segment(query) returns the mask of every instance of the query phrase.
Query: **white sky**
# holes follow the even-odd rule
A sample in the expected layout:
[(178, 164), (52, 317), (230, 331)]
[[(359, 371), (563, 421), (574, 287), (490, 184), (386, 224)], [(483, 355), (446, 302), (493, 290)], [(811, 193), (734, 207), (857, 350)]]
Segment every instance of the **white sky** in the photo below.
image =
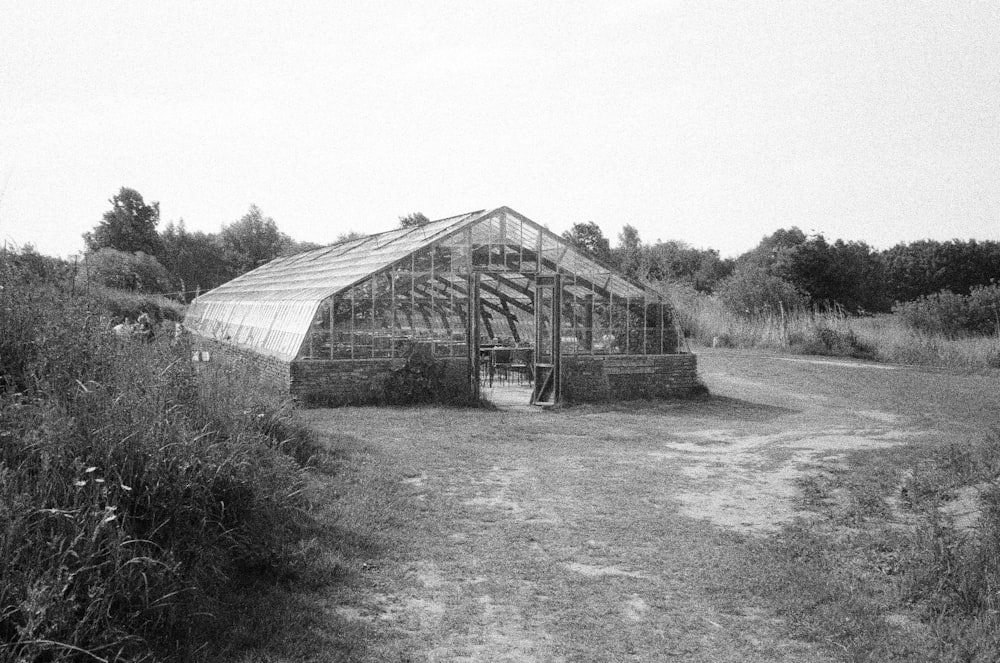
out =
[(1000, 3), (996, 2), (588, 2), (132, 2), (42, 3), (0, 1), (0, 240), (34, 243), (43, 253), (67, 255), (83, 249), (80, 234), (96, 225), (121, 185), (161, 203), (162, 223), (183, 218), (190, 230), (216, 231), (257, 204), (295, 239), (327, 243), (344, 231), (380, 232), (396, 225), (398, 216), (419, 210), (434, 218), (505, 204), (560, 233), (576, 221), (596, 221), (614, 243), (623, 224), (632, 223), (645, 241), (676, 239), (736, 256), (776, 229), (793, 225), (834, 238), (864, 240), (879, 248), (923, 238), (1000, 239)]

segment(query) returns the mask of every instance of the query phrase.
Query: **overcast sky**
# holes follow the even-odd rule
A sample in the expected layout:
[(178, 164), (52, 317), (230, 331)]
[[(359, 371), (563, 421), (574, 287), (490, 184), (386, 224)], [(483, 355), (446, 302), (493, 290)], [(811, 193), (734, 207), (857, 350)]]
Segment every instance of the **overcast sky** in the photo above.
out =
[(96, 225), (121, 185), (161, 204), (162, 224), (183, 218), (190, 230), (217, 231), (256, 204), (293, 238), (327, 244), (342, 232), (390, 230), (400, 216), (417, 210), (436, 218), (505, 204), (559, 233), (578, 221), (596, 221), (614, 242), (623, 224), (633, 224), (644, 241), (676, 239), (733, 256), (751, 248), (765, 235), (787, 226), (884, 247), (923, 238), (1000, 239), (1000, 2), (586, 2), (163, 2), (0, 2), (0, 240), (33, 244), (47, 254), (69, 255), (84, 248), (80, 234)]

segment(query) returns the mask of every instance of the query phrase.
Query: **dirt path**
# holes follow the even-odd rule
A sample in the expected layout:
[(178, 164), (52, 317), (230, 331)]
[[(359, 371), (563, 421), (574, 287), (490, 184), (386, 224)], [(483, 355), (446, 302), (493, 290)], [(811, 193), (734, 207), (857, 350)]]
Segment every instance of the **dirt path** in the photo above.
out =
[[(372, 553), (344, 558), (345, 580), (314, 596), (318, 615), (312, 628), (328, 649), (315, 660), (413, 661), (827, 661), (820, 646), (787, 639), (780, 621), (743, 589), (726, 586), (727, 570), (739, 562), (749, 537), (763, 536), (794, 515), (797, 476), (818, 462), (856, 448), (870, 448), (940, 436), (962, 438), (998, 422), (994, 376), (965, 376), (835, 362), (827, 363), (713, 351), (700, 356), (701, 372), (714, 396), (704, 401), (575, 408), (549, 412), (358, 408), (303, 413), (319, 431), (349, 431), (356, 439), (351, 469), (323, 488), (337, 494), (335, 526), (346, 532), (376, 526), (383, 528)], [(381, 512), (364, 523), (366, 505)]]

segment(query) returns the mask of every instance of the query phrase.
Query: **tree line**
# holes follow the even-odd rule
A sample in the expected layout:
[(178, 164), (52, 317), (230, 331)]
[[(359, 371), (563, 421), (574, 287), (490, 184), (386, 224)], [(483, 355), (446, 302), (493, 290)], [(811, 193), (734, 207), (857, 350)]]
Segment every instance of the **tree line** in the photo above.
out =
[(896, 305), (945, 292), (964, 297), (1000, 281), (1000, 242), (969, 240), (922, 240), (878, 250), (861, 241), (827, 240), (823, 234), (808, 235), (797, 227), (778, 230), (762, 239), (754, 248), (733, 259), (722, 259), (716, 249), (698, 249), (677, 241), (643, 243), (635, 227), (625, 225), (614, 248), (595, 222), (575, 223), (563, 237), (601, 261), (635, 278), (686, 284), (700, 292), (719, 295), (735, 312), (753, 313), (769, 309), (804, 307), (838, 308), (850, 313), (888, 312)]
[[(823, 234), (808, 235), (797, 227), (779, 230), (761, 239), (757, 246), (735, 258), (722, 258), (716, 249), (698, 249), (678, 240), (644, 242), (635, 227), (625, 224), (614, 247), (596, 222), (575, 223), (562, 237), (603, 263), (637, 279), (684, 284), (699, 292), (718, 295), (737, 313), (752, 313), (767, 309), (803, 307), (838, 308), (851, 313), (889, 312), (896, 303), (913, 301), (943, 292), (967, 297), (977, 289), (1000, 281), (1000, 242), (969, 240), (922, 240), (878, 250), (861, 241), (828, 240)], [(320, 245), (293, 240), (255, 205), (239, 219), (212, 233), (187, 230), (182, 219), (159, 230), (159, 203), (146, 203), (139, 192), (122, 186), (96, 228), (84, 234), (87, 249), (85, 269), (78, 271), (78, 277), (113, 287), (148, 292), (175, 292), (188, 301), (198, 291), (206, 291), (280, 256), (316, 248)], [(430, 220), (419, 211), (398, 218), (400, 228), (424, 225)], [(364, 236), (357, 232), (341, 234), (337, 241)]]
[(146, 292), (172, 293), (188, 301), (198, 292), (213, 288), (280, 256), (289, 255), (321, 246), (313, 243), (296, 241), (279, 230), (274, 220), (252, 204), (240, 219), (222, 226), (218, 233), (188, 232), (183, 220), (168, 223), (159, 231), (160, 215), (158, 202), (147, 203), (138, 191), (123, 186), (109, 201), (111, 206), (94, 229), (84, 234), (86, 249), (84, 268), (78, 271), (78, 279), (118, 288)]

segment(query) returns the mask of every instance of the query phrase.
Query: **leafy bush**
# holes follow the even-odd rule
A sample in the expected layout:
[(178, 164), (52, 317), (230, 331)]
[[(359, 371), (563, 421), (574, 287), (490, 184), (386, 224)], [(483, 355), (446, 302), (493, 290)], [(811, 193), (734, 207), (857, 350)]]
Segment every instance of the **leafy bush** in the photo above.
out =
[(73, 271), (73, 266), (63, 260), (43, 255), (37, 252), (32, 244), (26, 244), (18, 250), (3, 249), (1, 259), (5, 282), (25, 284), (40, 281), (59, 286), (66, 286)]
[(761, 268), (753, 266), (745, 266), (736, 270), (734, 274), (722, 282), (718, 290), (718, 295), (730, 311), (739, 315), (749, 316), (777, 312), (782, 309), (789, 311), (808, 307), (808, 296), (799, 290), (790, 282), (769, 273)]
[(873, 360), (878, 358), (877, 350), (871, 345), (861, 340), (853, 330), (840, 331), (819, 323), (812, 326), (804, 332), (797, 332), (789, 335), (789, 346), (792, 351), (806, 354), (851, 357), (855, 358)]
[(170, 278), (168, 272), (156, 258), (143, 252), (130, 253), (110, 248), (102, 248), (87, 255), (84, 269), (78, 270), (77, 275), (78, 286), (99, 285), (117, 289), (151, 293), (170, 291)]
[(892, 310), (912, 328), (927, 333), (940, 334), (948, 338), (958, 338), (963, 336), (1000, 334), (1000, 284), (975, 287), (967, 297), (945, 290), (904, 303), (898, 304)]
[[(215, 390), (193, 373), (187, 348), (164, 341), (146, 345), (117, 338), (106, 329), (107, 312), (93, 299), (68, 297), (43, 283), (18, 285), (19, 267), (0, 258), (0, 488), (0, 659), (24, 661), (114, 660), (139, 661), (180, 646), (199, 623), (210, 621), (211, 596), (241, 570), (290, 571), (300, 558), (301, 541), (310, 531), (303, 498), (304, 472), (288, 453), (287, 436), (296, 436), (281, 404), (247, 395), (241, 409), (231, 409), (232, 401), (207, 397), (226, 391), (259, 394), (252, 384), (227, 384)], [(302, 438), (292, 444), (295, 449), (305, 448)]]
[(97, 287), (90, 290), (89, 297), (100, 309), (108, 312), (113, 320), (128, 318), (135, 320), (143, 313), (147, 314), (153, 321), (160, 322), (165, 320), (178, 322), (183, 320), (185, 307), (178, 302), (159, 295)]

